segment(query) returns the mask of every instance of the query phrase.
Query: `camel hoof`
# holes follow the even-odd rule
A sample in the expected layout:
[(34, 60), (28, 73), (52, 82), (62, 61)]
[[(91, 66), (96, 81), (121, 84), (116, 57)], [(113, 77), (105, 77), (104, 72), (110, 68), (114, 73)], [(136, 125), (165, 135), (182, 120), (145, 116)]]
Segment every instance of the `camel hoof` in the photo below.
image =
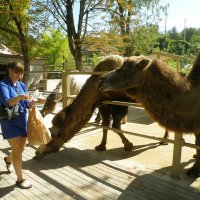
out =
[(162, 141), (158, 144), (163, 145), (168, 145), (169, 143), (165, 141)]
[(195, 168), (194, 169), (193, 167), (189, 169), (186, 173), (187, 175), (193, 178), (196, 178), (200, 177), (199, 170)]
[(45, 156), (42, 154), (37, 153), (39, 152), (35, 152), (36, 155), (32, 158), (35, 160), (39, 160)]
[(126, 151), (132, 151), (133, 149), (133, 144), (130, 142), (124, 145), (125, 152)]
[(195, 158), (197, 158), (197, 154), (195, 153), (193, 156), (193, 158), (197, 159)]
[(106, 146), (102, 145), (99, 145), (95, 147), (95, 150), (100, 151), (105, 151), (106, 150)]

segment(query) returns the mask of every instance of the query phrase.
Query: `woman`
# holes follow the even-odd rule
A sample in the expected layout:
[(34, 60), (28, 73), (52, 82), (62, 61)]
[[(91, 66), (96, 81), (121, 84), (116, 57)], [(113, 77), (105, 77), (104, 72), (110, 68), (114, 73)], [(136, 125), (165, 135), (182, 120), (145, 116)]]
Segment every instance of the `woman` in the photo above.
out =
[(19, 63), (9, 63), (6, 73), (6, 78), (0, 82), (0, 102), (3, 106), (7, 107), (11, 107), (19, 103), (19, 118), (15, 119), (7, 120), (1, 120), (1, 127), (2, 131), (3, 139), (7, 139), (8, 142), (11, 147), (12, 151), (9, 156), (4, 158), (6, 165), (8, 171), (11, 172), (11, 164), (13, 164), (17, 177), (16, 185), (21, 188), (26, 189), (31, 188), (32, 186), (29, 181), (23, 178), (22, 169), (22, 153), (24, 149), (26, 144), (27, 132), (27, 109), (34, 105), (35, 102), (28, 100), (28, 95), (25, 84), (19, 81), (22, 77), (24, 72), (24, 67)]

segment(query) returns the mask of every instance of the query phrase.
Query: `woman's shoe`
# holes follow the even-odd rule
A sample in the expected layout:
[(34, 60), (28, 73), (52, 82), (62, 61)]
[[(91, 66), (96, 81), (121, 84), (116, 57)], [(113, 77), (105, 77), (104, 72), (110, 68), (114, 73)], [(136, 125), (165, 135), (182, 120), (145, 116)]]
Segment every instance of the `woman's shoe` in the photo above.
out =
[(17, 188), (18, 187), (22, 189), (28, 189), (32, 187), (32, 184), (27, 180), (23, 179), (20, 181), (16, 181)]
[(11, 164), (13, 164), (7, 161), (7, 157), (4, 157), (4, 159), (6, 166), (8, 172), (11, 173), (12, 171), (12, 169)]

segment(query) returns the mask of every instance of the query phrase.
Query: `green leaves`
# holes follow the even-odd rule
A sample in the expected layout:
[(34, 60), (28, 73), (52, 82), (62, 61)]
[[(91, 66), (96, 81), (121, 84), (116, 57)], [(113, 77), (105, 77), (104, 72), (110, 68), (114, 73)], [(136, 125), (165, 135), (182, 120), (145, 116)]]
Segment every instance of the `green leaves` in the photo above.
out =
[(57, 30), (50, 28), (52, 29), (50, 29), (42, 34), (41, 39), (36, 47), (33, 49), (32, 54), (33, 56), (37, 56), (41, 57), (46, 58), (47, 65), (49, 65), (49, 70), (60, 70), (63, 68), (62, 63), (66, 60), (70, 60), (69, 65), (72, 59), (72, 56), (69, 50), (68, 44), (68, 40), (64, 33), (59, 29)]

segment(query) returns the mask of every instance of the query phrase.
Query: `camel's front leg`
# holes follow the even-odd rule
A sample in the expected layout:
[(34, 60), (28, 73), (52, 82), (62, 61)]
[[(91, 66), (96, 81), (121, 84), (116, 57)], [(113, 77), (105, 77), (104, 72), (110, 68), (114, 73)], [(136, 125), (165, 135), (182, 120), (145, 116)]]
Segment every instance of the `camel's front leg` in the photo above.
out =
[[(110, 110), (104, 109), (103, 106), (100, 110), (102, 118), (102, 124), (100, 125), (105, 126), (109, 126), (110, 124), (111, 119), (110, 116)], [(98, 151), (104, 151), (106, 150), (107, 138), (107, 134), (108, 130), (107, 129), (103, 129), (103, 136), (100, 144), (94, 148)]]
[[(125, 137), (123, 133), (119, 132), (116, 131), (116, 132), (120, 137), (122, 141), (122, 142), (124, 145), (124, 149), (125, 151), (129, 151), (133, 150), (133, 143), (132, 143)], [(116, 123), (113, 122), (113, 123), (112, 127), (118, 129), (122, 130), (121, 129), (121, 125), (120, 124), (121, 120), (120, 122)]]
[(100, 144), (95, 147), (96, 150), (99, 151), (105, 151), (106, 150), (107, 138), (107, 134), (108, 130), (107, 129), (103, 129), (103, 136)]
[(102, 118), (99, 110), (95, 119), (95, 123), (99, 123), (98, 124), (101, 122)]
[[(128, 107), (124, 106), (113, 106), (112, 113), (113, 122), (112, 127), (118, 129), (122, 130), (121, 129), (121, 121), (126, 115), (128, 111)], [(133, 144), (125, 137), (123, 133), (119, 132), (116, 131), (116, 132), (120, 137), (124, 146), (125, 151), (131, 151), (133, 148)]]
[[(197, 149), (196, 160), (193, 166), (187, 171), (187, 175), (188, 175), (194, 178), (198, 178), (200, 175), (200, 149)], [(200, 145), (200, 134), (196, 134), (198, 135), (195, 134), (196, 142), (195, 143), (196, 145)]]

